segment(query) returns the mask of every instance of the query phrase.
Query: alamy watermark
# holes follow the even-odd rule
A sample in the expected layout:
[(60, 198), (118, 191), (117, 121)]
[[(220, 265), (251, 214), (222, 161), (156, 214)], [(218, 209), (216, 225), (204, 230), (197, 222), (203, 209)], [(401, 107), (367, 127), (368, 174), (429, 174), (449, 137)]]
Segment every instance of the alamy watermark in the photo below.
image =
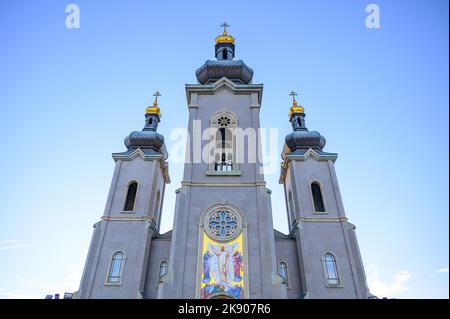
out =
[(370, 13), (368, 14), (365, 20), (365, 24), (368, 29), (379, 29), (380, 27), (380, 7), (376, 4), (371, 3), (373, 4), (368, 4), (365, 9), (366, 13)]
[(272, 174), (277, 172), (279, 166), (280, 156), (280, 150), (278, 140), (278, 128), (256, 128), (251, 127), (244, 129), (239, 127), (229, 128), (223, 128), (209, 127), (202, 129), (201, 120), (194, 120), (192, 123), (192, 130), (191, 132), (185, 128), (176, 128), (172, 130), (169, 137), (171, 141), (174, 141), (169, 151), (169, 158), (170, 162), (175, 164), (190, 163), (195, 164), (206, 163), (210, 171), (217, 171), (222, 172), (233, 171), (241, 164), (256, 164), (259, 169), (259, 173)]
[(79, 29), (80, 27), (80, 9), (78, 5), (76, 4), (68, 4), (65, 9), (65, 12), (68, 13), (67, 18), (66, 16), (65, 24), (68, 29)]

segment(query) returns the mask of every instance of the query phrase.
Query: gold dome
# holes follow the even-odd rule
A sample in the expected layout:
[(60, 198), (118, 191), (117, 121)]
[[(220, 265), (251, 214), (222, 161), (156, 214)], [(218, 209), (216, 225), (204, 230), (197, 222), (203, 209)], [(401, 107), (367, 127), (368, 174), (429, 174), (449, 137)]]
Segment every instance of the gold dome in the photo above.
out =
[(235, 41), (234, 37), (230, 35), (225, 32), (223, 32), (222, 35), (220, 35), (215, 38), (215, 42), (216, 44), (223, 43), (229, 43), (234, 44), (235, 42)]
[(226, 28), (230, 26), (225, 22), (220, 26), (224, 28), (224, 29), (223, 33), (215, 38), (215, 42), (216, 44), (223, 43), (229, 43), (234, 44), (235, 42), (235, 41), (234, 37), (228, 34)]
[(157, 90), (153, 96), (155, 96), (155, 101), (154, 99), (153, 105), (146, 108), (146, 114), (156, 114), (159, 116), (161, 115), (160, 110), (160, 109), (158, 106), (158, 101), (157, 103), (158, 96), (161, 96), (160, 92), (158, 91)]
[(290, 109), (288, 116), (291, 117), (292, 114), (295, 113), (304, 113), (304, 108), (300, 105), (299, 107), (295, 98), (295, 96), (298, 94), (294, 91), (291, 91), (289, 95), (292, 96), (293, 102), (292, 106)]
[(297, 103), (297, 101), (294, 101), (292, 107), (291, 106), (290, 111), (288, 115), (289, 117), (294, 113), (304, 113), (304, 108), (302, 106), (298, 106)]

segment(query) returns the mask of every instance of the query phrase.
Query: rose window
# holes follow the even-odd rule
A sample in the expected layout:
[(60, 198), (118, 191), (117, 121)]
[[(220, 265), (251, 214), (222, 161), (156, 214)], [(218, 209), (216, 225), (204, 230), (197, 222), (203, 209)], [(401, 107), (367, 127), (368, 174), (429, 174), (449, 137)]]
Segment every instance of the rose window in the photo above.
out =
[(218, 123), (220, 127), (226, 127), (230, 125), (231, 123), (231, 119), (225, 116), (222, 116), (217, 119), (217, 123)]
[(239, 218), (235, 213), (225, 209), (219, 209), (207, 215), (206, 220), (205, 227), (208, 234), (215, 239), (222, 241), (233, 239), (235, 237), (239, 234), (241, 227), (241, 223)]

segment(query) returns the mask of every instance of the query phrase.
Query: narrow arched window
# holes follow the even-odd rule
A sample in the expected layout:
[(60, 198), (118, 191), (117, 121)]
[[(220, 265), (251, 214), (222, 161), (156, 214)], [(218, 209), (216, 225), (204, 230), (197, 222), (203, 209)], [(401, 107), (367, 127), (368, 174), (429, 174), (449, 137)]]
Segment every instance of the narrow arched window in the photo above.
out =
[(124, 211), (133, 211), (134, 209), (136, 195), (137, 191), (138, 184), (137, 182), (133, 182), (129, 184), (126, 198), (124, 207)]
[(162, 278), (167, 274), (168, 270), (168, 265), (167, 261), (162, 261), (160, 265), (159, 276), (159, 278), (160, 282)]
[(232, 132), (230, 128), (232, 121), (228, 116), (222, 115), (217, 119), (217, 123), (219, 127), (217, 131), (216, 138), (216, 155), (218, 155), (218, 159), (215, 164), (215, 171), (233, 171), (233, 147), (232, 138), (233, 140)]
[(223, 59), (226, 60), (228, 59), (228, 51), (225, 47), (222, 52), (223, 52)]
[(293, 215), (294, 213), (294, 206), (292, 194), (292, 191), (289, 191), (288, 195), (289, 209), (291, 214)]
[(120, 283), (121, 279), (123, 264), (125, 259), (124, 257), (124, 253), (122, 252), (116, 252), (113, 256), (111, 262), (110, 269), (108, 277), (108, 282), (111, 283)]
[(325, 209), (322, 194), (320, 186), (317, 182), (313, 182), (311, 185), (311, 190), (313, 198), (315, 212), (325, 212)]
[(288, 275), (287, 266), (285, 262), (280, 262), (279, 265), (278, 269), (278, 273), (282, 278), (283, 279), (283, 283), (286, 284), (288, 283)]
[(333, 255), (329, 253), (325, 254), (323, 258), (324, 266), (326, 273), (326, 279), (327, 285), (334, 286), (335, 286), (340, 284), (336, 262), (334, 255)]

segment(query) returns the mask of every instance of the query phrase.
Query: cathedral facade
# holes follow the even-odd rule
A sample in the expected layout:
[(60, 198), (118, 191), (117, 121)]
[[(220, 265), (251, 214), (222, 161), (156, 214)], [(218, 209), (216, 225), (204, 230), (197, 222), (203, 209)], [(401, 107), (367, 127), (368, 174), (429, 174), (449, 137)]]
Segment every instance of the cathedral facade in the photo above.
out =
[(188, 130), (191, 137), (186, 146), (187, 153), (181, 187), (177, 189), (173, 229), (163, 234), (159, 232), (165, 184), (170, 182), (164, 137), (156, 131), (161, 118), (157, 91), (153, 105), (146, 109), (144, 129), (129, 134), (125, 139), (126, 152), (113, 153), (115, 168), (103, 217), (95, 225), (78, 294), (79, 298), (167, 298), (200, 299), (221, 298), (225, 299), (272, 298), (366, 298), (370, 297), (355, 232), (355, 227), (346, 218), (334, 166), (338, 154), (323, 151), (325, 139), (319, 132), (307, 130), (305, 119), (305, 112), (295, 99), (295, 92), (291, 93), (293, 101), (289, 114), (292, 131), (285, 139), (279, 182), (284, 187), (289, 228), (289, 235), (273, 229), (271, 198), (271, 191), (266, 188), (261, 157), (261, 144), (257, 137), (259, 131), (263, 84), (252, 84), (253, 70), (242, 61), (235, 59), (235, 39), (228, 33), (224, 24), (224, 32), (215, 39), (215, 60), (208, 60), (196, 71), (197, 83), (185, 85), (189, 115)]

